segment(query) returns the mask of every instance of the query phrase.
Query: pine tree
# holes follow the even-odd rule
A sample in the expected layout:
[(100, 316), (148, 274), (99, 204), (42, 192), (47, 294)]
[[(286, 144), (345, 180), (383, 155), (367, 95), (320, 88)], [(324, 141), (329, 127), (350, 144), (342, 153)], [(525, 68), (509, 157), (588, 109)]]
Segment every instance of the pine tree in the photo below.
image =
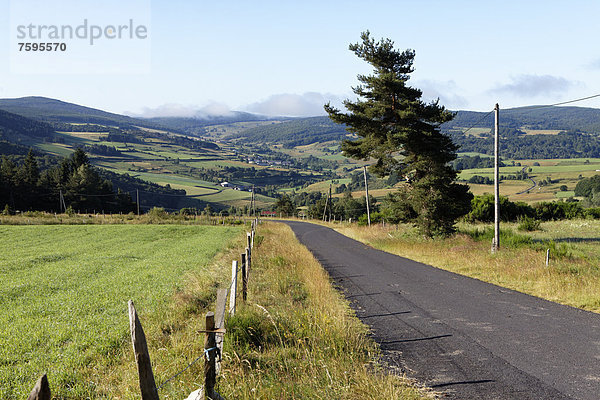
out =
[(368, 31), (361, 34), (362, 43), (350, 44), (349, 49), (374, 67), (373, 75), (358, 75), (359, 85), (352, 89), (359, 98), (355, 101), (343, 101), (348, 113), (344, 113), (328, 104), (324, 108), (334, 122), (346, 125), (348, 131), (359, 136), (358, 140), (344, 140), (341, 147), (345, 156), (363, 160), (375, 159), (376, 163), (370, 167), (370, 171), (380, 176), (395, 172), (404, 177), (408, 182), (398, 195), (388, 197), (388, 202), (402, 201), (413, 213), (402, 213), (411, 216), (424, 235), (430, 236), (451, 234), (456, 219), (469, 212), (471, 196), (466, 185), (455, 184), (457, 172), (448, 164), (456, 158), (457, 147), (448, 136), (441, 133), (439, 125), (452, 119), (454, 115), (436, 102), (424, 103), (421, 90), (407, 85), (413, 66), (415, 54), (413, 50), (397, 51), (389, 38), (375, 42)]

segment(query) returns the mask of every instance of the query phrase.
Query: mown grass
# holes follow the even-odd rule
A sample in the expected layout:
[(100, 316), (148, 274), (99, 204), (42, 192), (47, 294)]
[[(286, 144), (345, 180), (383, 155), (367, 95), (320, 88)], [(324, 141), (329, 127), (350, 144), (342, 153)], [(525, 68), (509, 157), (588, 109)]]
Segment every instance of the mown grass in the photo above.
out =
[(353, 314), (346, 301), (331, 286), (327, 274), (306, 248), (300, 245), (289, 228), (282, 224), (266, 223), (260, 226), (260, 246), (254, 250), (247, 305), (242, 303), (235, 316), (228, 319), (223, 359), (223, 374), (218, 383), (218, 391), (227, 398), (236, 399), (415, 399), (424, 398), (426, 394), (412, 386), (403, 378), (386, 372), (374, 362), (377, 352), (375, 345), (368, 337), (366, 328)]
[[(122, 392), (120, 385), (131, 386), (131, 379), (123, 378), (135, 372), (128, 337), (127, 299), (134, 299), (142, 318), (161, 332), (168, 330), (168, 321), (173, 320), (171, 306), (175, 299), (183, 299), (178, 316), (210, 304), (213, 289), (208, 294), (188, 291), (185, 282), (205, 275), (214, 283), (209, 265), (212, 258), (241, 232), (239, 228), (223, 227), (160, 225), (78, 225), (5, 226), (0, 226), (0, 278), (2, 285), (0, 293), (0, 399), (24, 399), (39, 376), (47, 372), (54, 397), (75, 399), (105, 397), (118, 398)], [(172, 371), (158, 368), (157, 377)]]
[[(598, 232), (600, 222), (583, 220), (542, 223), (540, 232), (515, 233), (516, 224), (502, 224), (501, 250), (496, 254), (491, 254), (491, 230), (489, 226), (460, 225), (461, 233), (446, 239), (427, 239), (420, 236), (408, 225), (363, 227), (338, 225), (334, 229), (348, 236), (382, 250), (467, 276), (564, 304), (600, 313), (600, 257)], [(550, 249), (550, 264), (545, 266), (546, 249)]]

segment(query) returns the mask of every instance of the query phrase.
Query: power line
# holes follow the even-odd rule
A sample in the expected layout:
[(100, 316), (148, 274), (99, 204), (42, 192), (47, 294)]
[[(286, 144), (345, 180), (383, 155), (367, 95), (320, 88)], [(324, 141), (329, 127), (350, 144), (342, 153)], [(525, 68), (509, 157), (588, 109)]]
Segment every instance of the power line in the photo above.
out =
[(515, 107), (518, 108), (532, 110), (551, 107), (569, 104), (582, 101), (600, 97), (600, 94), (597, 94), (589, 96), (575, 99), (567, 101), (560, 102), (552, 104), (544, 105), (535, 105), (531, 106)]
[(477, 125), (478, 125), (486, 118), (492, 113), (495, 111), (493, 109), (490, 111), (481, 118), (475, 123), (473, 124), (462, 133), (465, 134), (467, 134), (466, 133)]

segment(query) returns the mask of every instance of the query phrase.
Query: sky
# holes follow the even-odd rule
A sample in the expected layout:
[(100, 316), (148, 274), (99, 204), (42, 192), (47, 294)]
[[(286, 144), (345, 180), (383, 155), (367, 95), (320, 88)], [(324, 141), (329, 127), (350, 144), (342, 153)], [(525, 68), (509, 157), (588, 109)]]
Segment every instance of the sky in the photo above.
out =
[[(416, 55), (410, 85), (421, 89), (426, 100), (440, 99), (440, 103), (453, 110), (490, 111), (497, 102), (501, 108), (556, 103), (600, 93), (600, 54), (598, 20), (600, 5), (599, 0), (543, 1), (428, 0), (416, 1), (263, 1), (103, 0), (0, 0), (0, 98), (45, 96), (118, 113), (140, 116), (170, 116), (223, 115), (235, 110), (271, 115), (309, 116), (323, 114), (323, 104), (329, 101), (338, 106), (343, 99), (353, 98), (351, 87), (357, 84), (356, 75), (370, 73), (371, 67), (348, 50), (348, 45), (359, 41), (361, 32), (369, 30), (373, 37), (393, 39), (397, 49), (415, 49)], [(115, 35), (112, 26), (131, 24), (131, 31), (141, 25), (141, 37), (131, 38), (126, 27), (122, 38), (99, 38), (90, 45), (91, 30), (85, 39), (60, 38), (41, 40), (34, 36), (18, 37), (17, 26), (79, 26), (85, 21)], [(44, 42), (66, 42), (67, 50), (63, 52), (18, 52), (19, 42)], [(600, 108), (600, 98), (573, 104)]]

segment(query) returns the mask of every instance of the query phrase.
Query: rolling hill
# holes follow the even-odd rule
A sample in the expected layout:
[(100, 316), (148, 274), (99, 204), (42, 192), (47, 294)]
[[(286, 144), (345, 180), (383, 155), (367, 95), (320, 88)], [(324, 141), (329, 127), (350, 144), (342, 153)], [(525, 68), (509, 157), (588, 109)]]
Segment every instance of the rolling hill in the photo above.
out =
[(335, 123), (325, 116), (302, 118), (257, 127), (244, 130), (237, 135), (232, 137), (238, 139), (243, 143), (262, 143), (281, 144), (287, 148), (317, 143), (340, 140), (348, 135), (345, 127)]
[(133, 118), (128, 116), (117, 114), (54, 99), (43, 97), (32, 96), (28, 97), (9, 99), (0, 99), (0, 109), (18, 115), (35, 120), (44, 122), (101, 124), (126, 128), (136, 126), (140, 126), (153, 129), (165, 129), (162, 125), (148, 120)]
[[(500, 122), (503, 127), (516, 129), (525, 128), (540, 130), (557, 130), (574, 131), (579, 130), (588, 133), (600, 134), (600, 109), (579, 107), (547, 107), (534, 106), (500, 110)], [(448, 131), (472, 126), (486, 128), (492, 128), (494, 123), (494, 117), (493, 113), (484, 118), (487, 112), (458, 111), (454, 119), (446, 124), (442, 125), (442, 129)]]
[(183, 132), (193, 135), (200, 135), (203, 131), (204, 127), (215, 125), (225, 125), (239, 122), (262, 121), (267, 121), (273, 118), (260, 115), (237, 111), (233, 111), (227, 115), (217, 116), (178, 117), (157, 117), (145, 119), (145, 120), (172, 130)]

